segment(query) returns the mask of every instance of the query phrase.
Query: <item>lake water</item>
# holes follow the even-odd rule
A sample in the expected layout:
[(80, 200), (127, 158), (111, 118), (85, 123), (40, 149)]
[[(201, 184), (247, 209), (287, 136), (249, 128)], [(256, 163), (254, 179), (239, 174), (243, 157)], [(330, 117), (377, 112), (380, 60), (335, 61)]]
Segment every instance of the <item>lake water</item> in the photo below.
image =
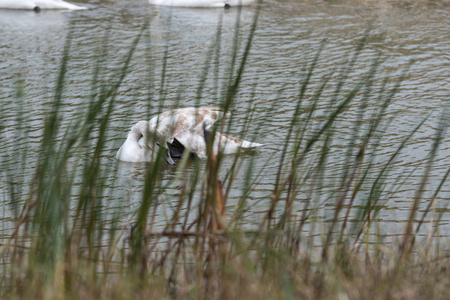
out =
[[(310, 64), (324, 39), (325, 45), (305, 97), (310, 100), (326, 77), (330, 80), (323, 92), (315, 120), (322, 121), (340, 78), (340, 69), (356, 48), (368, 26), (372, 27), (368, 40), (338, 98), (342, 99), (364, 75), (378, 54), (384, 59), (373, 82), (373, 91), (367, 101), (369, 109), (381, 105), (377, 93), (385, 79), (390, 89), (409, 62), (413, 63), (392, 103), (385, 112), (384, 119), (391, 121), (380, 140), (378, 153), (381, 162), (394, 153), (401, 142), (425, 117), (430, 116), (400, 154), (390, 176), (391, 180), (398, 180), (404, 184), (393, 190), (378, 217), (384, 233), (393, 236), (404, 231), (404, 225), (424, 171), (423, 166), (429, 154), (440, 116), (450, 99), (450, 2), (442, 0), (428, 1), (301, 1), (267, 0), (263, 4), (247, 64), (237, 97), (232, 109), (234, 120), (229, 132), (239, 137), (251, 101), (254, 105), (254, 117), (247, 138), (266, 145), (245, 159), (256, 161), (256, 169), (265, 168), (249, 199), (249, 210), (245, 219), (249, 227), (259, 222), (272, 193), (283, 146), (297, 102), (304, 61)], [(239, 48), (241, 53), (253, 22), (256, 6), (239, 9), (200, 9), (157, 7), (149, 5), (145, 0), (87, 0), (88, 10), (71, 12), (57, 11), (32, 12), (0, 10), (0, 120), (4, 127), (0, 149), (4, 173), (13, 168), (17, 148), (29, 147), (36, 150), (42, 137), (42, 125), (53, 97), (65, 41), (70, 27), (73, 35), (64, 94), (64, 119), (61, 126), (67, 126), (91, 93), (90, 87), (96, 62), (103, 57), (100, 51), (104, 37), (108, 36), (107, 62), (103, 72), (107, 77), (120, 67), (133, 41), (145, 21), (149, 22), (150, 33), (141, 40), (131, 62), (130, 72), (121, 85), (108, 130), (104, 165), (115, 164), (114, 156), (130, 127), (139, 120), (148, 118), (148, 99), (154, 111), (162, 88), (165, 95), (164, 110), (178, 106), (218, 105), (217, 86), (225, 85), (230, 57), (237, 27), (242, 43)], [(334, 202), (326, 200), (334, 191), (348, 163), (345, 159), (346, 146), (350, 142), (362, 97), (357, 97), (336, 123), (334, 141), (330, 147), (330, 154), (323, 188), (315, 192), (322, 206), (319, 215), (326, 220), (332, 216)], [(120, 208), (126, 221), (139, 204), (145, 166), (124, 163), (119, 165), (118, 174), (105, 179), (113, 193), (105, 199), (103, 212), (107, 215)], [(425, 195), (428, 199), (450, 166), (449, 137), (445, 135), (434, 163)], [(219, 21), (222, 25), (218, 81), (210, 70), (198, 104), (196, 95), (208, 52), (214, 45)], [(450, 189), (445, 183), (436, 201), (437, 211), (444, 213), (439, 225), (440, 235), (450, 237), (448, 198)], [(30, 129), (31, 139), (24, 142), (14, 138), (15, 115), (20, 107), (24, 110)], [(5, 235), (12, 224), (8, 221), (13, 214), (7, 208), (8, 196), (2, 179), (3, 225)], [(240, 196), (240, 185), (246, 174), (242, 171), (238, 175), (230, 201), (230, 207)], [(167, 167), (161, 174), (163, 181), (175, 177), (174, 169)], [(17, 102), (15, 95), (23, 87), (25, 104)], [(299, 194), (297, 211), (301, 212), (303, 195)], [(159, 78), (165, 68), (164, 87)], [(428, 203), (424, 200), (421, 204), (421, 213)], [(365, 115), (361, 129), (369, 121)], [(158, 218), (164, 223), (164, 212)], [(32, 150), (28, 155), (37, 159)], [(257, 134), (251, 132), (260, 128)]]

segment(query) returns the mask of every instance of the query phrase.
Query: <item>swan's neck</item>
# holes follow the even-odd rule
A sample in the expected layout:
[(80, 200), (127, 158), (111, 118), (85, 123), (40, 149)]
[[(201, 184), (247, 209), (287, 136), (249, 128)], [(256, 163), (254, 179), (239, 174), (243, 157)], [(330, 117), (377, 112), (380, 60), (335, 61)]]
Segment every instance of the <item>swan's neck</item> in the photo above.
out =
[(144, 138), (144, 134), (141, 133), (138, 129), (134, 128), (132, 128), (128, 135), (128, 140), (133, 142), (137, 142), (142, 138)]
[(149, 133), (149, 129), (148, 122), (146, 121), (141, 121), (132, 127), (129, 133), (127, 138), (131, 141), (136, 142), (140, 141), (142, 139), (143, 143), (148, 141)]

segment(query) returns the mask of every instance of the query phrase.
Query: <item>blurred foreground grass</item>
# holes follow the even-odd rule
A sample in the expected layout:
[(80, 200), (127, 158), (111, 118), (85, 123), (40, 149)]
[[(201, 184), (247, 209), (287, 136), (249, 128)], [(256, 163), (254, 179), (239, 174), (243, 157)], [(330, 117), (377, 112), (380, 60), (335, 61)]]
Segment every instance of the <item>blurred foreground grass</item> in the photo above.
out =
[[(295, 111), (290, 118), (280, 161), (268, 162), (279, 166), (273, 192), (267, 200), (258, 226), (250, 228), (242, 226), (254, 185), (265, 173), (252, 168), (256, 156), (235, 155), (227, 166), (225, 178), (219, 174), (225, 157), (210, 155), (206, 161), (189, 162), (196, 171), (183, 175), (189, 158), (182, 158), (176, 166), (178, 174), (169, 183), (161, 181), (159, 176), (164, 160), (147, 165), (141, 202), (125, 227), (100, 212), (109, 196), (104, 175), (119, 171), (120, 164), (105, 166), (105, 138), (116, 102), (117, 92), (127, 74), (137, 46), (148, 32), (148, 24), (144, 24), (123, 59), (123, 63), (114, 74), (102, 74), (105, 54), (93, 68), (91, 95), (75, 119), (67, 127), (61, 126), (64, 104), (64, 92), (71, 48), (71, 31), (68, 36), (52, 103), (43, 125), (42, 138), (35, 155), (29, 155), (30, 122), (20, 110), (27, 92), (18, 89), (15, 131), (22, 145), (3, 156), (1, 191), (13, 218), (2, 222), (14, 225), (12, 231), (2, 238), (0, 246), (0, 297), (10, 299), (450, 299), (450, 261), (447, 252), (449, 242), (438, 237), (438, 226), (433, 226), (426, 241), (418, 240), (418, 233), (432, 214), (431, 222), (442, 219), (445, 209), (439, 214), (434, 208), (434, 200), (447, 179), (448, 171), (430, 198), (424, 192), (432, 165), (448, 123), (447, 110), (438, 121), (430, 152), (423, 165), (423, 175), (411, 204), (403, 234), (396, 240), (385, 243), (386, 238), (377, 229), (376, 219), (388, 197), (390, 186), (401, 179), (389, 177), (393, 162), (425, 120), (420, 120), (417, 126), (397, 147), (392, 156), (379, 158), (377, 148), (386, 124), (385, 115), (402, 82), (408, 67), (391, 84), (387, 80), (377, 90), (372, 86), (383, 59), (376, 55), (371, 65), (353, 87), (348, 84), (348, 79), (369, 36), (368, 30), (346, 61), (306, 98), (306, 93), (326, 41), (319, 45), (311, 59), (304, 61)], [(345, 165), (339, 185), (328, 200), (334, 211), (332, 218), (325, 223), (318, 216), (322, 204), (315, 201), (316, 191), (321, 189), (332, 142), (336, 139), (336, 122), (355, 101), (359, 110), (345, 152)], [(240, 32), (236, 34), (226, 80), (218, 90), (220, 106), (229, 112), (235, 103), (256, 29), (258, 14), (246, 40), (239, 40)], [(177, 186), (179, 193), (171, 202), (173, 213), (161, 229), (153, 227), (156, 211), (170, 186)], [(205, 75), (199, 80), (198, 97), (199, 105), (207, 74), (220, 61), (220, 21), (216, 38), (205, 60)], [(236, 206), (226, 206), (237, 172), (246, 173), (242, 195)], [(157, 101), (148, 99), (148, 110), (152, 113), (160, 112), (165, 104), (162, 91)], [(233, 119), (227, 118), (213, 129), (227, 131)], [(328, 104), (319, 121), (315, 118), (320, 102)], [(8, 124), (0, 123), (1, 139), (8, 139)], [(333, 86), (334, 96), (324, 99), (323, 91)], [(253, 117), (250, 109), (242, 133), (245, 133)], [(165, 86), (162, 72), (160, 85)], [(371, 120), (363, 125), (362, 118)], [(331, 75), (339, 79), (333, 83)], [(24, 174), (32, 168), (33, 174)], [(424, 204), (427, 210), (418, 210)]]

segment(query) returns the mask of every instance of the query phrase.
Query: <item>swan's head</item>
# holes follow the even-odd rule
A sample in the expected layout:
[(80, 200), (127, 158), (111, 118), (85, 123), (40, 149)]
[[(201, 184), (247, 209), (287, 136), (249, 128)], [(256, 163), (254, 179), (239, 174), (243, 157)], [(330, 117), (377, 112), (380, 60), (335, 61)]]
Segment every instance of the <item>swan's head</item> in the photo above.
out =
[(166, 162), (170, 165), (176, 165), (176, 164), (173, 159), (172, 157), (169, 149), (163, 149), (165, 150), (165, 154), (164, 158)]

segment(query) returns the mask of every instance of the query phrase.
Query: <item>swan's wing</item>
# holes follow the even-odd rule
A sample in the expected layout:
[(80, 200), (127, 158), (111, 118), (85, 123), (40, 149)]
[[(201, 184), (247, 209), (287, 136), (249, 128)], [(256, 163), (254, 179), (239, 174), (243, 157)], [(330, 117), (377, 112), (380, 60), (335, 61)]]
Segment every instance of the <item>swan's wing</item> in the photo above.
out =
[(212, 125), (223, 116), (223, 110), (218, 107), (202, 107), (196, 108), (190, 107), (192, 108), (182, 108), (164, 112), (157, 116), (156, 116), (149, 121), (150, 129), (153, 130), (157, 130), (159, 135), (166, 137), (168, 142), (172, 142), (174, 137), (180, 139), (182, 136), (199, 135), (203, 138), (203, 123), (207, 123), (207, 128), (211, 128)]
[(198, 111), (198, 117), (193, 124), (195, 127), (194, 132), (197, 134), (201, 134), (203, 138), (203, 129), (210, 130), (212, 126), (216, 121), (221, 119), (222, 118), (224, 114), (222, 109), (218, 107), (200, 107)]
[(183, 147), (188, 148), (198, 156), (201, 157), (206, 157), (206, 149), (203, 132), (203, 123), (208, 131), (216, 121), (223, 117), (224, 114), (222, 109), (218, 107), (200, 107), (196, 108), (192, 107), (190, 108), (182, 108), (164, 112), (150, 120), (149, 125), (150, 130), (157, 132), (158, 138), (161, 142), (165, 142), (172, 144), (176, 139)]

